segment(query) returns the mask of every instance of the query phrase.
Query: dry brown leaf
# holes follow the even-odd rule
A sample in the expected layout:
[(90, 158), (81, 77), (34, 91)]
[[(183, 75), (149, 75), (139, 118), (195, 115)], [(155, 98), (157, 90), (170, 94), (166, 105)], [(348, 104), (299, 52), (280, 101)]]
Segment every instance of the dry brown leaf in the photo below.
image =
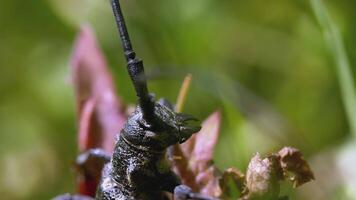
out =
[(280, 157), (280, 164), (284, 171), (285, 171), (286, 177), (288, 172), (292, 173), (292, 176), (290, 177), (294, 187), (297, 187), (303, 184), (312, 180), (314, 180), (314, 175), (310, 168), (309, 164), (307, 163), (303, 157), (303, 156), (299, 150), (291, 147), (285, 147), (279, 151), (278, 154)]
[(248, 166), (248, 169), (246, 173), (246, 191), (248, 191), (247, 195), (249, 199), (277, 199), (279, 192), (279, 183), (280, 177), (276, 175), (278, 174), (276, 167), (276, 161), (273, 157), (269, 157), (264, 159), (261, 158), (259, 154), (256, 154), (251, 160)]
[(230, 180), (236, 185), (237, 189), (241, 192), (244, 190), (245, 184), (245, 175), (239, 170), (235, 168), (227, 168), (223, 173), (219, 182), (220, 187), (224, 195), (228, 195), (229, 191), (228, 191), (229, 189), (227, 184), (228, 184)]
[(308, 164), (304, 159), (302, 155), (299, 150), (291, 147), (285, 147), (276, 154), (272, 154), (266, 158), (262, 159), (259, 154), (253, 157), (250, 162), (248, 168), (246, 175), (246, 187), (240, 200), (261, 200), (288, 199), (288, 197), (279, 197), (279, 181), (283, 180), (289, 177), (290, 173), (292, 173), (292, 181), (295, 187), (310, 181), (315, 178)]

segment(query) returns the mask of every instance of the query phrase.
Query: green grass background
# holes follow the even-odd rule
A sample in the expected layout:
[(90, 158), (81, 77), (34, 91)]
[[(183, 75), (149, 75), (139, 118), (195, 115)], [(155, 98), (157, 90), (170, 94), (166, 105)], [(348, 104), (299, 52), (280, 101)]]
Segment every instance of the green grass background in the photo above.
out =
[[(299, 148), (310, 162), (317, 180), (293, 191), (289, 184), (283, 184), (283, 193), (291, 195), (292, 199), (305, 200), (314, 199), (356, 199), (356, 143), (352, 135), (356, 136), (356, 104), (353, 78), (356, 64), (356, 22), (355, 1), (349, 0), (328, 1), (282, 0), (267, 1), (249, 0), (193, 0), (123, 0), (122, 5), (134, 46), (139, 56), (144, 59), (147, 71), (152, 77), (149, 83), (150, 90), (174, 102), (184, 75), (189, 72), (193, 73), (193, 85), (188, 97), (185, 110), (203, 119), (218, 108), (224, 113), (222, 131), (215, 155), (216, 164), (222, 169), (232, 166), (245, 170), (248, 162), (255, 152), (268, 153), (289, 145)], [(58, 194), (74, 191), (74, 173), (69, 169), (76, 156), (76, 135), (75, 112), (73, 89), (71, 85), (68, 65), (74, 39), (82, 23), (90, 24), (96, 32), (116, 81), (119, 95), (127, 103), (135, 103), (135, 95), (127, 74), (108, 0), (38, 0), (34, 1), (0, 0), (0, 199), (49, 199)]]

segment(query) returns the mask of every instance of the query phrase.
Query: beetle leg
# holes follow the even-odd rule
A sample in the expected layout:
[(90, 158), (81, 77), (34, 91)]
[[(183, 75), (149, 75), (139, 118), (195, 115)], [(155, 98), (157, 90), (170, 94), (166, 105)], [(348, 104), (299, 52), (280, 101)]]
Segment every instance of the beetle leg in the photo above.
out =
[(103, 167), (106, 163), (110, 162), (110, 156), (104, 151), (100, 149), (92, 149), (80, 154), (77, 158), (75, 164), (77, 170), (82, 176), (87, 177), (93, 178), (99, 180), (101, 176), (101, 171)]
[(174, 192), (174, 200), (219, 200), (219, 199), (203, 195), (198, 193), (194, 193), (191, 188), (185, 185), (179, 185), (175, 187)]
[(166, 191), (172, 193), (174, 193), (174, 189), (179, 185), (181, 184), (181, 182), (179, 178), (173, 171), (169, 171), (169, 173), (164, 175), (165, 176), (160, 177), (161, 183), (162, 184), (160, 188), (162, 189), (160, 190)]
[(87, 151), (86, 151), (78, 156), (76, 160), (76, 164), (81, 165), (85, 164), (87, 162), (91, 162), (89, 161), (94, 160), (101, 163), (105, 164), (109, 162), (110, 160), (110, 156), (108, 153), (101, 149), (91, 149)]
[(95, 199), (87, 196), (77, 195), (63, 194), (65, 195), (61, 195), (54, 198), (51, 200), (93, 200)]
[(75, 168), (77, 172), (77, 189), (79, 193), (91, 196), (95, 195), (96, 191), (96, 188), (100, 181), (101, 176), (104, 165), (110, 161), (110, 156), (104, 151), (100, 149), (92, 149), (80, 154), (77, 158), (75, 164)]

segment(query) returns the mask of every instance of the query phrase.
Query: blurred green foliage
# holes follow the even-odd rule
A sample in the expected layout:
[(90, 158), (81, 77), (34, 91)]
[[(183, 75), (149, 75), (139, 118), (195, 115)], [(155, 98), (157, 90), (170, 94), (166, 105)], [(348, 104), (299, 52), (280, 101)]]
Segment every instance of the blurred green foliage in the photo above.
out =
[[(273, 1), (215, 0), (169, 0), (126, 0), (122, 5), (133, 42), (139, 56), (144, 59), (147, 71), (151, 78), (149, 86), (153, 92), (174, 102), (183, 76), (189, 72), (193, 73), (193, 87), (185, 109), (202, 119), (217, 108), (223, 112), (223, 129), (216, 153), (216, 164), (222, 168), (234, 166), (244, 169), (254, 152), (268, 153), (287, 145), (298, 147), (311, 162), (317, 181), (306, 185), (292, 193), (289, 184), (282, 188), (284, 193), (291, 193), (294, 199), (351, 199), (344, 182), (337, 174), (338, 159), (332, 156), (345, 146), (350, 146), (346, 141), (350, 139), (350, 130), (343, 105), (332, 54), (324, 40), (322, 30), (315, 17), (309, 1), (277, 0)], [(69, 169), (76, 156), (76, 132), (74, 99), (68, 65), (73, 41), (81, 24), (88, 23), (95, 29), (117, 83), (118, 92), (126, 103), (135, 103), (134, 91), (128, 78), (109, 3), (103, 0), (40, 0), (34, 1), (0, 0), (0, 187), (0, 196), (4, 199), (47, 199), (65, 192), (74, 192), (74, 173)], [(340, 30), (351, 66), (356, 66), (356, 22), (355, 1), (350, 0), (326, 1), (331, 17)]]

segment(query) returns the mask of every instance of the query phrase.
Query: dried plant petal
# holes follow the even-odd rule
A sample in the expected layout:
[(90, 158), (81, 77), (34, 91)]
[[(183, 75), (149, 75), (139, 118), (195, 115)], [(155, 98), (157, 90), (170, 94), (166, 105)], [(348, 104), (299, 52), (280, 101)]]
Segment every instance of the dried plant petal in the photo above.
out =
[(303, 184), (312, 180), (314, 180), (314, 175), (310, 168), (308, 164), (304, 159), (303, 156), (299, 150), (291, 147), (285, 147), (279, 151), (278, 154), (280, 157), (280, 164), (284, 171), (286, 172), (290, 172), (294, 175), (291, 178), (294, 187), (297, 187)]
[[(278, 199), (280, 185), (279, 186), (279, 181), (284, 179), (289, 176), (289, 172), (293, 174), (292, 179), (295, 187), (314, 179), (314, 176), (308, 164), (304, 159), (300, 151), (294, 148), (289, 147), (285, 147), (277, 153), (279, 154), (272, 154), (264, 159), (260, 158), (259, 154), (253, 157), (250, 162), (248, 168), (246, 175), (246, 187), (240, 200), (273, 200)], [(280, 197), (279, 199), (288, 199), (288, 197)]]
[(248, 166), (248, 169), (246, 173), (246, 188), (248, 192), (245, 196), (249, 197), (246, 199), (277, 199), (279, 194), (279, 178), (276, 174), (275, 163), (274, 159), (270, 157), (268, 158), (262, 159), (259, 154), (256, 154), (251, 160)]
[(121, 130), (126, 119), (121, 101), (117, 96), (113, 81), (111, 76), (107, 69), (107, 65), (95, 38), (94, 34), (88, 26), (84, 26), (81, 31), (77, 39), (74, 50), (71, 62), (72, 73), (78, 109), (79, 143), (79, 150), (82, 152), (91, 148), (102, 148), (108, 152), (113, 152), (115, 136)]
[[(233, 196), (232, 191), (236, 187), (237, 188), (239, 193), (241, 194), (243, 192), (245, 184), (245, 175), (239, 170), (235, 168), (227, 168), (223, 173), (219, 182), (220, 187), (223, 195), (229, 197)], [(233, 183), (233, 185), (230, 184)], [(233, 187), (235, 187), (234, 188), (230, 188)]]

